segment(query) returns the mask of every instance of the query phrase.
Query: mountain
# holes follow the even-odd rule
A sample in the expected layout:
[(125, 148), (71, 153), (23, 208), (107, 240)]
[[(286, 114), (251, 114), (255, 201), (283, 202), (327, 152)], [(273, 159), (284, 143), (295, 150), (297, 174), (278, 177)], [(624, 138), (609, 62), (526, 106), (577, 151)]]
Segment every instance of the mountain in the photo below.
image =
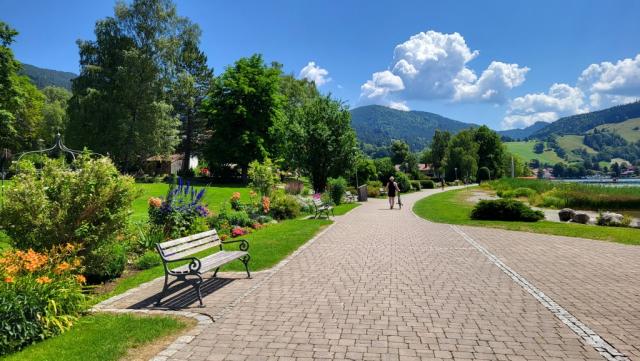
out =
[(71, 90), (71, 80), (78, 76), (73, 73), (41, 68), (31, 65), (23, 63), (20, 73), (29, 77), (36, 86), (41, 89), (47, 86), (56, 86), (66, 88), (67, 90)]
[(363, 143), (378, 146), (388, 146), (392, 139), (397, 139), (407, 141), (412, 151), (421, 151), (431, 141), (436, 129), (449, 131), (455, 133), (470, 127), (478, 127), (477, 124), (466, 123), (451, 119), (432, 113), (420, 111), (403, 111), (377, 105), (368, 105), (351, 110), (351, 120), (352, 126), (355, 130), (359, 140)]
[(546, 122), (539, 121), (525, 128), (514, 129), (498, 131), (496, 132), (500, 135), (514, 139), (520, 139), (527, 138), (536, 132), (549, 125), (550, 124)]
[(620, 123), (630, 119), (640, 117), (640, 101), (637, 102), (621, 105), (598, 111), (560, 118), (560, 119), (533, 133), (531, 136), (536, 138), (543, 139), (552, 134), (558, 135), (575, 134), (582, 134), (600, 125)]

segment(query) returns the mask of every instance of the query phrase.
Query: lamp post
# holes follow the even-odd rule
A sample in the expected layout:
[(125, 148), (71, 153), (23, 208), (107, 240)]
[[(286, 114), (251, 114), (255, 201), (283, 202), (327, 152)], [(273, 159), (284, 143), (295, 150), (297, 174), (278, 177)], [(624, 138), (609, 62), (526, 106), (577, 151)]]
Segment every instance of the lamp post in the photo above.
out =
[(358, 158), (358, 152), (357, 154), (358, 149), (357, 147), (353, 147), (352, 150), (356, 151), (355, 155), (354, 160), (355, 158), (354, 165), (355, 174), (356, 184), (356, 189), (360, 188), (359, 187), (358, 176), (358, 166), (357, 162)]
[(454, 168), (455, 176), (455, 181), (457, 181), (457, 167)]

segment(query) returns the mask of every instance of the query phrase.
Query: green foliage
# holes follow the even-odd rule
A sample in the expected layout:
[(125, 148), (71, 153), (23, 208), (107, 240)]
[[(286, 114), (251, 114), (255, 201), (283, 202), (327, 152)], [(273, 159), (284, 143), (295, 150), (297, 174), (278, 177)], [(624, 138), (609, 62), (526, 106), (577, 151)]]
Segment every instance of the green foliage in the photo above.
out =
[(76, 275), (80, 270), (76, 265), (79, 259), (75, 258), (75, 249), (68, 247), (61, 247), (50, 250), (45, 254), (33, 252), (11, 251), (5, 252), (0, 259), (0, 330), (0, 356), (16, 351), (31, 343), (59, 334), (69, 329), (85, 306), (85, 297), (82, 291), (81, 280)]
[(340, 205), (344, 196), (346, 191), (347, 183), (345, 179), (341, 177), (336, 178), (329, 178), (328, 183), (329, 192), (332, 202), (336, 205)]
[(506, 148), (502, 143), (498, 134), (484, 125), (475, 130), (474, 139), (478, 146), (477, 155), (478, 153), (478, 168), (486, 167), (494, 178), (502, 177), (506, 173), (504, 165), (506, 156)]
[(250, 181), (249, 186), (255, 190), (255, 191), (264, 196), (270, 196), (278, 180), (277, 173), (273, 164), (269, 158), (266, 158), (262, 164), (258, 161), (254, 161), (249, 164), (248, 174)]
[(122, 243), (110, 242), (93, 249), (85, 255), (84, 261), (86, 266), (85, 274), (89, 283), (96, 284), (101, 282), (119, 277), (123, 272), (127, 262), (127, 247)]
[(410, 153), (409, 146), (408, 144), (401, 140), (393, 140), (390, 146), (391, 158), (393, 164), (398, 164), (403, 165), (406, 161)]
[[(359, 185), (365, 184), (370, 181), (378, 178), (376, 165), (374, 160), (360, 155), (357, 159), (356, 164), (357, 173)], [(351, 180), (351, 184), (356, 184), (354, 175)]]
[(382, 184), (386, 184), (391, 176), (395, 176), (396, 170), (393, 163), (390, 158), (386, 157), (386, 158), (375, 159), (374, 161), (377, 171), (378, 175), (378, 179)]
[(380, 196), (380, 190), (383, 186), (382, 182), (375, 180), (377, 181), (369, 181), (367, 184), (367, 192), (369, 197), (375, 197), (373, 198)]
[(420, 191), (422, 189), (421, 182), (417, 180), (411, 180), (410, 183), (411, 183), (411, 187), (413, 190)]
[(310, 176), (315, 191), (322, 192), (326, 189), (327, 178), (341, 176), (353, 167), (355, 153), (356, 139), (355, 134), (350, 124), (350, 115), (347, 105), (328, 96), (317, 96), (303, 103), (291, 119), (285, 119), (277, 125), (275, 132), (278, 138), (292, 140), (284, 145), (289, 149), (285, 153), (292, 155), (291, 163)]
[(435, 183), (433, 182), (434, 181), (429, 179), (427, 180), (420, 180), (421, 187), (424, 189), (434, 189), (435, 187)]
[(135, 267), (140, 270), (145, 270), (160, 265), (162, 261), (157, 251), (153, 250), (149, 250), (145, 252), (135, 260)]
[(545, 146), (543, 142), (538, 142), (536, 143), (535, 144), (533, 148), (534, 152), (534, 153), (538, 154), (542, 154), (544, 152), (545, 148)]
[(83, 246), (83, 252), (89, 253), (94, 249), (104, 244), (112, 242), (119, 236), (125, 236), (132, 203), (137, 194), (132, 177), (121, 175), (108, 158), (93, 160), (84, 154), (72, 164), (73, 169), (58, 160), (45, 159), (41, 172), (37, 172), (32, 168), (16, 176), (12, 187), (5, 191), (4, 207), (0, 211), (0, 225), (13, 240), (16, 247), (22, 249), (46, 250), (56, 245), (69, 243)]
[(165, 239), (165, 235), (162, 227), (149, 224), (148, 224), (138, 226), (137, 243), (138, 248), (142, 251), (154, 249), (157, 243), (162, 243)]
[(410, 191), (411, 189), (411, 184), (409, 178), (406, 174), (401, 172), (397, 172), (395, 179), (401, 192), (405, 193)]
[(297, 218), (300, 215), (301, 207), (296, 197), (283, 193), (279, 191), (274, 193), (270, 203), (271, 213), (272, 217), (278, 220), (289, 219)]
[(224, 216), (230, 225), (244, 227), (252, 225), (254, 222), (246, 211), (229, 211), (224, 213)]
[(217, 136), (211, 137), (205, 154), (209, 163), (218, 165), (230, 163), (237, 163), (245, 173), (250, 162), (254, 160), (263, 161), (273, 150), (273, 141), (270, 134), (275, 123), (282, 117), (283, 97), (279, 91), (281, 68), (279, 64), (266, 65), (261, 55), (256, 54), (248, 58), (242, 58), (229, 67), (216, 79), (203, 108), (209, 122), (209, 130)]
[(460, 132), (453, 137), (447, 149), (446, 164), (446, 179), (455, 181), (456, 177), (466, 179), (473, 177), (477, 173), (479, 156), (478, 155), (479, 144), (475, 140), (475, 131), (472, 129), (467, 129)]
[(202, 202), (205, 192), (205, 188), (198, 189), (185, 182), (180, 177), (177, 184), (173, 183), (171, 184), (164, 200), (155, 197), (149, 198), (148, 205), (149, 222), (153, 225), (162, 228), (164, 232), (165, 238), (177, 238), (189, 235), (197, 232), (199, 228), (197, 222), (198, 218), (207, 217), (209, 214), (209, 210)]
[(178, 143), (180, 119), (173, 112), (183, 115), (180, 109), (174, 109), (171, 104), (184, 103), (172, 98), (168, 94), (179, 95), (174, 86), (175, 74), (183, 74), (182, 60), (183, 50), (193, 44), (197, 28), (188, 19), (178, 16), (174, 4), (170, 1), (155, 1), (135, 0), (131, 4), (122, 2), (116, 5), (114, 15), (97, 22), (94, 30), (95, 40), (78, 42), (80, 50), (80, 73), (73, 83), (73, 95), (69, 102), (69, 123), (66, 135), (69, 145), (76, 148), (86, 147), (103, 154), (109, 153), (118, 165), (127, 170), (137, 170), (144, 160), (150, 156), (171, 154)]
[(70, 91), (72, 87), (72, 80), (78, 75), (71, 72), (67, 72), (49, 69), (41, 68), (31, 65), (23, 63), (19, 72), (20, 74), (28, 77), (34, 85), (43, 90), (49, 87), (63, 89), (67, 91)]
[(63, 134), (67, 126), (68, 118), (66, 110), (67, 110), (67, 104), (71, 96), (70, 92), (64, 88), (50, 86), (46, 86), (42, 91), (46, 98), (45, 102), (42, 109), (43, 119), (40, 131), (40, 138), (44, 140), (49, 144), (53, 143), (56, 134), (59, 133)]
[(488, 180), (492, 179), (491, 178), (491, 176), (490, 171), (488, 167), (480, 167), (478, 171), (477, 180), (480, 182)]
[(523, 203), (512, 199), (499, 199), (497, 200), (482, 200), (476, 205), (471, 213), (471, 218), (481, 220), (523, 221), (528, 222), (533, 222), (544, 219), (544, 214), (540, 211), (532, 209)]

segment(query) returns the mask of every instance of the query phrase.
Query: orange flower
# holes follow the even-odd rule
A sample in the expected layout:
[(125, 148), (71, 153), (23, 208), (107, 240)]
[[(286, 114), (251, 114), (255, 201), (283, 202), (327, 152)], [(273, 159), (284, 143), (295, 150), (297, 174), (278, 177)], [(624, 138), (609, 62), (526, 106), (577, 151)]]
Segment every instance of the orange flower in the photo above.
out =
[(162, 204), (162, 200), (159, 198), (155, 197), (151, 197), (148, 199), (148, 203), (150, 207), (151, 206), (155, 208), (160, 208)]
[(14, 277), (10, 276), (6, 276), (4, 279), (4, 282), (9, 283), (14, 283)]
[(66, 243), (65, 249), (70, 252), (74, 251), (75, 248), (73, 244), (69, 243)]
[(262, 199), (262, 204), (264, 213), (269, 213), (270, 209), (270, 198), (265, 196)]
[(231, 199), (234, 201), (236, 201), (240, 199), (241, 197), (240, 193), (238, 192), (234, 192), (232, 195)]
[(24, 266), (28, 271), (33, 272), (37, 270), (47, 262), (47, 256), (36, 252), (31, 249), (29, 249), (26, 253), (18, 251), (17, 253), (20, 258), (25, 262)]
[(71, 268), (70, 264), (66, 262), (63, 262), (57, 266), (54, 272), (57, 274), (60, 274), (70, 269)]
[(82, 275), (76, 275), (75, 278), (78, 283), (82, 284), (86, 283), (86, 278)]
[(37, 283), (42, 284), (47, 284), (52, 282), (52, 280), (47, 276), (42, 276), (36, 279), (36, 281)]
[(79, 258), (75, 258), (73, 261), (74, 268), (75, 267), (79, 267), (81, 264), (81, 260)]
[(8, 274), (16, 274), (19, 270), (18, 266), (14, 265), (10, 265), (5, 269)]

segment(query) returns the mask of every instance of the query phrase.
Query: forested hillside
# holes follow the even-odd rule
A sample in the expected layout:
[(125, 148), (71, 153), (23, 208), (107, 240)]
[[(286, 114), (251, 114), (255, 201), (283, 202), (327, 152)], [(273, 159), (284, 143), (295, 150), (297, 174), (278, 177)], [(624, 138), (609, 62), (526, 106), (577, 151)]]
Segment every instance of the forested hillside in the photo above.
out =
[(31, 65), (23, 63), (20, 72), (20, 74), (28, 76), (31, 80), (38, 88), (42, 89), (48, 86), (52, 86), (61, 87), (71, 91), (71, 80), (78, 76), (73, 73), (41, 68)]

